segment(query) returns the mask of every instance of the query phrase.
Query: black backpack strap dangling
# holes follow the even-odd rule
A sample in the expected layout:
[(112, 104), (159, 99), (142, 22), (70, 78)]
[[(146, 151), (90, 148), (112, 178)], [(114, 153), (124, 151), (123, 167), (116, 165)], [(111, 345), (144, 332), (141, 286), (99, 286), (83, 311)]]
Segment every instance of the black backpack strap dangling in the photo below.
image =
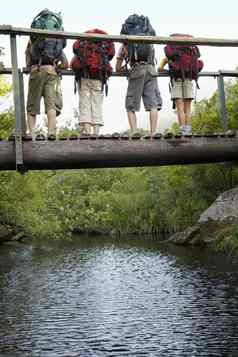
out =
[(105, 85), (105, 94), (107, 98), (108, 92), (108, 81), (106, 78)]
[(77, 90), (77, 86), (79, 90), (81, 87), (81, 76), (80, 74), (76, 74), (75, 76), (74, 83), (74, 94), (76, 94)]

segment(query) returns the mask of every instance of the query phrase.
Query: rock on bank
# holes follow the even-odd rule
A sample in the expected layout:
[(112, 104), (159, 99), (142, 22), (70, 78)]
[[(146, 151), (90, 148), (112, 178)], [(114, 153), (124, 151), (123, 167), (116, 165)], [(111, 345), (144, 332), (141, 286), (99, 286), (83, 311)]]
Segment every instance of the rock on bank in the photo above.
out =
[(177, 244), (205, 245), (211, 243), (217, 242), (221, 242), (225, 243), (231, 241), (234, 237), (237, 228), (237, 234), (238, 236), (238, 231), (237, 227), (238, 223), (238, 187), (221, 194), (211, 206), (206, 210), (202, 213), (196, 225), (187, 228), (185, 231), (177, 233), (171, 236), (168, 241)]

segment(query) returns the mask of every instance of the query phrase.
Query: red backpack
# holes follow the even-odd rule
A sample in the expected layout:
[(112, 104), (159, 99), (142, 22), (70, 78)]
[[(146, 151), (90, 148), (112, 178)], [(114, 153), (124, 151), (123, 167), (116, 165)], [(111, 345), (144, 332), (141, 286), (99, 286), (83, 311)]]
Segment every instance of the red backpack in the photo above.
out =
[[(202, 61), (198, 59), (200, 56), (200, 52), (197, 46), (193, 45), (189, 46), (185, 45), (167, 45), (164, 49), (165, 54), (168, 59), (170, 77), (174, 79), (180, 78), (183, 80), (187, 78), (193, 80), (197, 81), (198, 77), (198, 73), (202, 70), (204, 65)], [(191, 38), (194, 36), (182, 34), (172, 34), (171, 37), (184, 37)]]
[[(74, 72), (76, 81), (80, 81), (82, 77), (83, 78), (101, 79), (102, 84), (102, 91), (106, 85), (106, 93), (107, 91), (107, 81), (108, 77), (112, 74), (112, 68), (110, 62), (115, 55), (115, 51), (114, 42), (107, 40), (92, 41), (84, 40), (76, 40), (73, 45), (73, 52), (75, 55), (72, 60), (70, 66)], [(99, 29), (87, 30), (86, 33), (107, 34), (105, 31)]]

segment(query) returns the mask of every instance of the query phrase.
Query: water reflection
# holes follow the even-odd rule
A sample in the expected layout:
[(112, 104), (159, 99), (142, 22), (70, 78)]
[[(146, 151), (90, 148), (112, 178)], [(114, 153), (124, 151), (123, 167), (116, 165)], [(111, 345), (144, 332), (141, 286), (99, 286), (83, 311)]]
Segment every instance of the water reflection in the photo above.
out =
[(60, 356), (188, 356), (238, 356), (238, 337), (236, 326), (238, 321), (237, 282), (237, 263), (220, 254), (215, 255), (208, 250), (161, 245), (156, 242), (131, 239), (119, 241), (100, 238), (81, 238), (71, 242), (59, 242), (39, 243), (32, 246), (5, 246), (0, 248), (0, 357), (21, 356), (45, 357)]

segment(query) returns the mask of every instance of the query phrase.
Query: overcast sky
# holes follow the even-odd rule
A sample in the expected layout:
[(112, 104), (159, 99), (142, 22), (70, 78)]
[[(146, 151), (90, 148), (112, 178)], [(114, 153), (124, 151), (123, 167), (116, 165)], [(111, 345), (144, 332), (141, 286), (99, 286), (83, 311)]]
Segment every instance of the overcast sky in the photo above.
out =
[[(136, 13), (148, 16), (158, 36), (167, 36), (173, 32), (189, 33), (198, 37), (238, 38), (237, 16), (238, 10), (238, 1), (230, 0), (226, 2), (219, 2), (201, 0), (197, 2), (184, 0), (170, 2), (168, 9), (165, 2), (156, 0), (105, 1), (64, 1), (42, 0), (38, 2), (23, 0), (21, 1), (5, 1), (0, 14), (0, 24), (8, 24), (18, 27), (29, 27), (35, 15), (43, 9), (48, 8), (53, 11), (62, 12), (65, 31), (83, 32), (88, 29), (98, 27), (113, 35), (119, 34), (123, 21), (131, 14)], [(124, 105), (127, 83), (126, 78), (111, 78), (109, 82), (109, 95), (104, 101), (104, 120), (105, 124), (103, 132), (111, 132), (125, 130), (128, 126)], [(201, 46), (200, 49), (205, 66), (204, 71), (216, 71), (220, 69), (234, 70), (238, 63), (238, 48), (217, 48)], [(164, 104), (163, 109), (160, 113), (160, 130), (170, 125), (177, 118), (172, 110), (168, 86), (168, 78), (159, 79), (159, 84)], [(78, 100), (77, 96), (73, 94), (73, 78), (63, 78), (64, 109), (61, 117), (68, 120), (73, 119), (73, 108), (77, 106)], [(210, 96), (216, 88), (216, 80), (212, 78), (201, 78), (199, 81), (200, 89), (197, 94), (197, 100)], [(24, 51), (27, 39), (26, 37), (19, 37), (18, 42), (19, 65), (24, 67)], [(0, 45), (6, 48), (6, 56), (1, 59), (10, 67), (9, 44), (8, 36), (0, 36)], [(148, 117), (142, 106), (139, 116), (139, 125), (148, 128)], [(163, 56), (163, 46), (157, 45), (156, 49), (157, 61), (160, 62)], [(72, 41), (68, 41), (66, 52), (68, 58), (72, 58)], [(27, 77), (24, 84), (27, 91)]]

